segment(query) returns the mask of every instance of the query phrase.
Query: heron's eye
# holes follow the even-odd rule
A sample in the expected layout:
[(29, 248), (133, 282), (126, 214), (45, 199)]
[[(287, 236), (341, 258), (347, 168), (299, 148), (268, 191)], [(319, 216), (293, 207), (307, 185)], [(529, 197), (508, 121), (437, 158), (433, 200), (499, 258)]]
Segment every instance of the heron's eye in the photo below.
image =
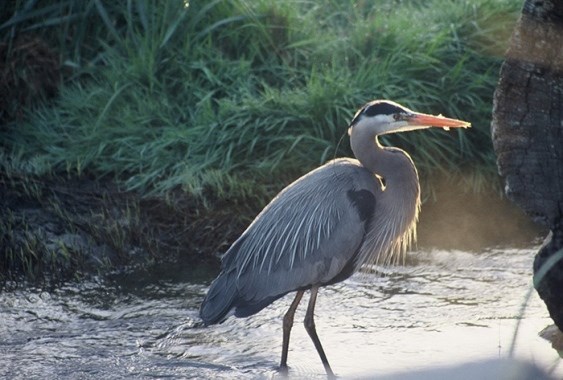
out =
[(404, 112), (394, 113), (393, 117), (395, 121), (407, 121), (409, 118), (409, 114)]

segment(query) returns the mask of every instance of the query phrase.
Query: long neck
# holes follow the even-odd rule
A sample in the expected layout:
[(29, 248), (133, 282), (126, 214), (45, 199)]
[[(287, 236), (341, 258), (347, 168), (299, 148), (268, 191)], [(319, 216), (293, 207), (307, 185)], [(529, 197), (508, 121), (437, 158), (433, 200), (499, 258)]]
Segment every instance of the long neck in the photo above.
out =
[(411, 159), (407, 153), (397, 148), (383, 147), (379, 142), (375, 133), (368, 128), (362, 129), (355, 129), (350, 138), (352, 149), (356, 157), (365, 168), (383, 178), (384, 186), (378, 196), (377, 203), (377, 208), (382, 224), (373, 228), (389, 229), (389, 235), (394, 235), (396, 239), (389, 248), (389, 256), (382, 260), (389, 261), (395, 254), (394, 252), (404, 252), (411, 241), (416, 239), (415, 227), (420, 206), (420, 190), (417, 171)]
[(387, 170), (385, 169), (389, 167), (389, 161), (393, 161), (392, 153), (389, 152), (380, 144), (376, 134), (367, 129), (361, 129), (357, 128), (350, 137), (351, 148), (355, 156), (366, 169), (387, 179)]
[(377, 135), (372, 128), (356, 128), (350, 137), (351, 146), (355, 156), (365, 168), (378, 175), (384, 178), (386, 184), (402, 184), (411, 187), (415, 185), (418, 190), (418, 176), (417, 171), (409, 155), (405, 152), (397, 148), (392, 148), (384, 147), (379, 143)]

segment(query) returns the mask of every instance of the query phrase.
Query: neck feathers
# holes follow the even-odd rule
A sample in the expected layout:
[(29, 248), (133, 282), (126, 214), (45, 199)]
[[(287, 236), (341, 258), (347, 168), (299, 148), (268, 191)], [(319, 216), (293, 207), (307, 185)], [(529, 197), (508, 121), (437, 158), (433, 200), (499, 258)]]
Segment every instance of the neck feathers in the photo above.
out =
[(358, 258), (358, 265), (383, 264), (388, 264), (400, 262), (410, 245), (416, 241), (416, 224), (420, 207), (420, 190), (417, 171), (412, 160), (408, 154), (401, 149), (381, 146), (374, 134), (359, 133), (355, 136), (351, 136), (351, 142), (354, 153), (363, 166), (381, 178), (382, 186), (377, 193), (377, 197), (375, 214)]

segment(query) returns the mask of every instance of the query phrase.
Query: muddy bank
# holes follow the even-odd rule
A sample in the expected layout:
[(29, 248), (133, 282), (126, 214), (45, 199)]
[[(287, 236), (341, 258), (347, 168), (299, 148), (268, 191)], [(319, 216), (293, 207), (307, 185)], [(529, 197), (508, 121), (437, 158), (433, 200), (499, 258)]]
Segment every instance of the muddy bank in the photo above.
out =
[(136, 193), (120, 190), (116, 184), (108, 181), (101, 182), (86, 178), (76, 179), (48, 179), (8, 178), (0, 176), (0, 280), (8, 280), (23, 275), (29, 279), (41, 280), (47, 278), (63, 280), (93, 272), (103, 272), (134, 266), (143, 266), (180, 259), (194, 264), (218, 261), (213, 253), (224, 251), (232, 240), (244, 227), (247, 222), (244, 216), (249, 214), (249, 208), (236, 205), (218, 205), (213, 208), (206, 208), (180, 194), (171, 194), (167, 199), (143, 198)]
[[(52, 279), (63, 280), (89, 273), (101, 273), (129, 267), (149, 266), (156, 263), (180, 260), (185, 263), (218, 265), (217, 254), (224, 252), (246, 227), (262, 206), (222, 202), (206, 207), (181, 193), (171, 194), (166, 199), (144, 198), (133, 192), (122, 191), (115, 183), (86, 178), (76, 179), (49, 179), (9, 178), (5, 176), (0, 179), (0, 244), (2, 252), (0, 279), (7, 280), (23, 276), (37, 280)], [(418, 247), (473, 250), (500, 245), (525, 245), (542, 236), (543, 232), (526, 219), (512, 204), (495, 194), (472, 194), (440, 186), (435, 193), (435, 199), (424, 202), (418, 232)]]

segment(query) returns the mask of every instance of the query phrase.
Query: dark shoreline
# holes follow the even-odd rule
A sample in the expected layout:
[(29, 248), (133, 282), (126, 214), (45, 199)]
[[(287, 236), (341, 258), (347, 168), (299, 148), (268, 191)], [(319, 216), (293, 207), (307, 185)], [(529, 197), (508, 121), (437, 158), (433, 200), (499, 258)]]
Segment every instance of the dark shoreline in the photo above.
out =
[[(120, 190), (115, 183), (84, 178), (19, 179), (2, 175), (0, 183), (1, 241), (0, 282), (21, 278), (34, 281), (75, 279), (91, 273), (104, 275), (125, 268), (145, 268), (163, 263), (181, 261), (184, 265), (218, 267), (219, 257), (240, 234), (260, 209), (261, 205), (254, 206), (223, 202), (218, 202), (209, 207), (190, 199), (181, 192), (162, 198), (144, 198), (134, 192)], [(435, 189), (434, 198), (423, 203), (418, 230), (418, 249), (439, 249), (477, 251), (495, 246), (527, 246), (540, 243), (546, 232), (531, 223), (526, 216), (507, 200), (501, 198), (497, 192), (466, 193), (455, 187), (442, 184)]]

